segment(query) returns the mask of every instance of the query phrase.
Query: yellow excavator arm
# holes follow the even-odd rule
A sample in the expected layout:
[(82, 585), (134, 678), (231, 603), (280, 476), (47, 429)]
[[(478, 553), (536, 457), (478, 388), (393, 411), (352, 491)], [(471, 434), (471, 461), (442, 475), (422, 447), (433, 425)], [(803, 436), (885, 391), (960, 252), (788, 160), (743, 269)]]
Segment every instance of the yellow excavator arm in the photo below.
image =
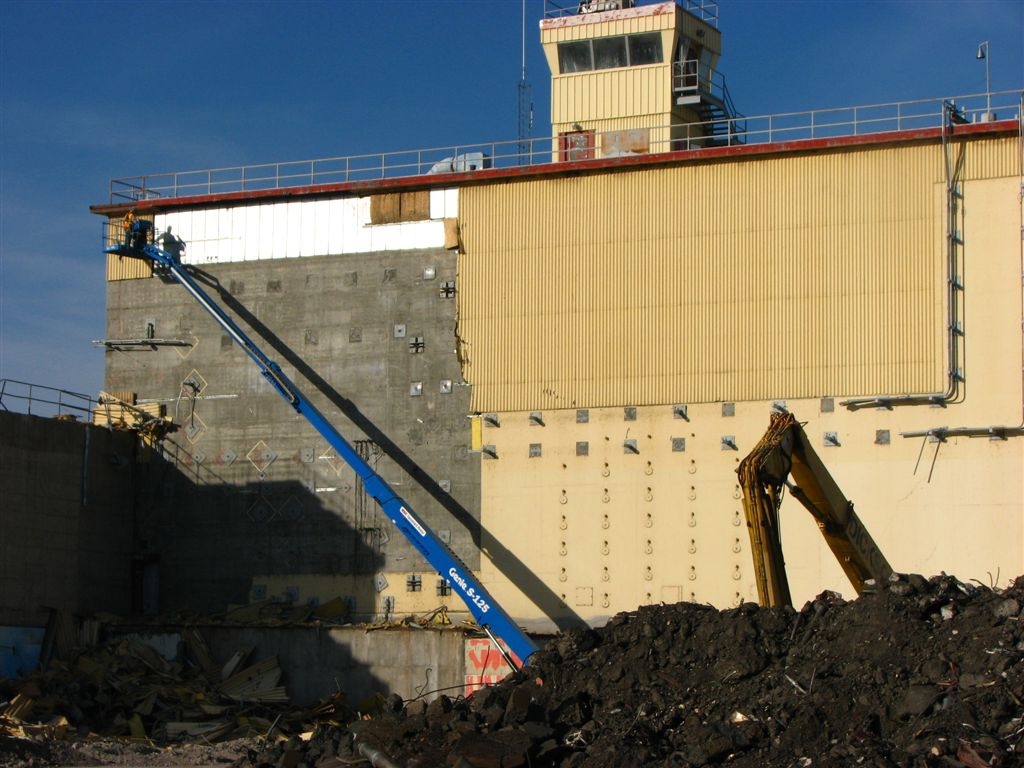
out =
[(753, 554), (759, 601), (766, 606), (791, 605), (792, 601), (784, 562), (779, 524), (779, 511), (784, 487), (813, 515), (827, 543), (859, 595), (868, 580), (885, 581), (893, 570), (836, 483), (812, 448), (803, 428), (791, 413), (773, 413), (767, 431), (749, 455), (742, 460), (737, 470), (743, 494), (743, 502)]

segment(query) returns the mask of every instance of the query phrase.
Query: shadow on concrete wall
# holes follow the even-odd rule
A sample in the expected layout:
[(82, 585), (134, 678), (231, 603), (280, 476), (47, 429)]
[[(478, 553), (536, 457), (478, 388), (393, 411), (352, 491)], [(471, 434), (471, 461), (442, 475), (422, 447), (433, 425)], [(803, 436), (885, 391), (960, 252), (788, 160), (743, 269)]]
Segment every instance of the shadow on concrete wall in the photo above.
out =
[[(283, 359), (288, 363), (375, 443), (443, 508), (469, 532), (475, 545), (479, 548), (485, 531), (478, 520), (431, 477), (401, 448), (396, 444), (350, 400), (336, 390), (220, 284), (217, 278), (195, 267), (190, 267), (190, 272), (198, 279), (217, 291), (222, 301)], [(488, 535), (488, 553), (497, 568), (528, 597), (560, 630), (585, 626), (585, 622), (566, 604), (510, 550), (493, 536)]]
[[(319, 603), (337, 597), (354, 605), (353, 619), (377, 614), (373, 575), (384, 561), (365, 532), (355, 529), (298, 480), (248, 482), (242, 485), (217, 475), (217, 468), (189, 461), (190, 454), (173, 441), (140, 469), (138, 492), (137, 549), (133, 587), (133, 612), (143, 615), (185, 610), (218, 615), (231, 606), (262, 600), (279, 600), (301, 606), (315, 598)], [(324, 594), (333, 587), (330, 577), (351, 574), (343, 594)], [(320, 577), (295, 580), (295, 585), (281, 584), (278, 577)]]
[(0, 624), (19, 626), (46, 626), (51, 608), (71, 614), (124, 613), (129, 607), (129, 566), (132, 550), (134, 452), (137, 438), (133, 433), (67, 420), (0, 411), (0, 593)]

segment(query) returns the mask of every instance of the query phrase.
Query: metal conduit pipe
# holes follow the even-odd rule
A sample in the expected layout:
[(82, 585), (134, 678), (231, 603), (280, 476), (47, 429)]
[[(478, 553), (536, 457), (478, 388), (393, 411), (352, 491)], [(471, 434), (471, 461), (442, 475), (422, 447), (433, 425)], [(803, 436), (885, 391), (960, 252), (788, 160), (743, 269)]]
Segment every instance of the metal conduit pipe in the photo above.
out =
[[(1015, 425), (993, 425), (985, 427), (936, 427), (925, 430), (902, 432), (901, 436), (907, 438), (919, 437), (934, 438), (939, 445), (948, 437), (964, 436), (970, 438), (986, 437), (990, 439), (1005, 440), (1011, 437), (1024, 437), (1024, 399), (1021, 401), (1021, 421)], [(1019, 214), (1019, 228), (1021, 235), (1019, 249), (1019, 258), (1021, 282), (1019, 301), (1022, 323), (1024, 323), (1024, 92), (1021, 92), (1018, 113), (1018, 124), (1019, 190), (1018, 194)], [(1024, 393), (1024, 335), (1022, 335), (1021, 352), (1021, 386)]]
[(358, 745), (358, 752), (369, 761), (374, 768), (405, 768), (395, 762), (384, 752), (366, 742), (360, 742)]
[[(934, 437), (940, 442), (949, 436), (985, 437), (1004, 440), (1010, 437), (1024, 437), (1024, 399), (1021, 404), (1022, 411), (1020, 423), (1012, 426), (998, 425), (983, 427), (936, 427), (928, 430), (900, 433), (904, 437)], [(1024, 331), (1024, 93), (1021, 93), (1018, 115), (1018, 124), (1019, 186), (1018, 199), (1020, 219), (1019, 223), (1020, 239), (1019, 268), (1021, 279), (1021, 292), (1019, 298), (1022, 326)], [(1021, 367), (1022, 391), (1024, 391), (1024, 335), (1022, 335), (1021, 353)]]
[(955, 163), (951, 161), (951, 146), (949, 137), (953, 132), (957, 114), (956, 108), (951, 102), (946, 108), (946, 125), (942, 134), (946, 184), (947, 254), (947, 291), (948, 389), (944, 396), (945, 401), (955, 400), (959, 394), (959, 385), (964, 379), (964, 371), (960, 365), (962, 353), (960, 338), (963, 332), (960, 313), (960, 296), (963, 289), (962, 277), (963, 243), (963, 234), (959, 226), (958, 217), (962, 217), (963, 179), (965, 147), (962, 143)]
[(895, 405), (927, 404), (944, 406), (960, 396), (960, 384), (964, 379), (963, 369), (960, 365), (961, 347), (959, 339), (963, 331), (959, 316), (961, 302), (958, 297), (963, 288), (958, 268), (961, 255), (962, 235), (957, 225), (957, 217), (961, 208), (958, 199), (962, 197), (963, 147), (955, 162), (951, 160), (951, 146), (949, 138), (953, 133), (956, 125), (966, 123), (967, 119), (953, 101), (944, 101), (943, 105), (942, 146), (945, 174), (946, 200), (947, 317), (947, 329), (948, 385), (945, 392), (867, 398), (842, 401), (841, 405), (852, 411), (867, 407), (881, 407), (890, 408)]

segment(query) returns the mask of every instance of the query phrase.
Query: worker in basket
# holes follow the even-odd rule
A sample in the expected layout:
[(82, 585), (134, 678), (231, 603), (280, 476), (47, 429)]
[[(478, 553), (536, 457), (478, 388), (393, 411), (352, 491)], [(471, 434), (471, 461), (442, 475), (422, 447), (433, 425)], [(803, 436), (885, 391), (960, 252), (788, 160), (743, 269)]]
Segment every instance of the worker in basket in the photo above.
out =
[(153, 223), (137, 216), (131, 211), (129, 211), (122, 223), (125, 228), (125, 246), (141, 251), (150, 241), (150, 234), (153, 228)]
[(121, 223), (123, 230), (123, 245), (126, 247), (131, 247), (132, 243), (132, 227), (135, 221), (135, 214), (133, 210), (129, 210), (124, 216)]

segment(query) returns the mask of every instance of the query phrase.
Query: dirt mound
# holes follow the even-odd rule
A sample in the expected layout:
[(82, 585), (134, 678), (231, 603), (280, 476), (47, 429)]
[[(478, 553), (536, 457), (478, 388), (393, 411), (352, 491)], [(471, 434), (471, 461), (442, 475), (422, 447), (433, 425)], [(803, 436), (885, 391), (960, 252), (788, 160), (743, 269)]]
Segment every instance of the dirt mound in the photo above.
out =
[(800, 610), (768, 610), (750, 604), (724, 611), (693, 604), (655, 606), (616, 616), (602, 629), (566, 633), (538, 652), (522, 672), (469, 698), (395, 704), (390, 714), (347, 727), (320, 729), (308, 743), (283, 743), (254, 762), (274, 766), (294, 760), (310, 765), (339, 765), (374, 748), (398, 765), (509, 768), (513, 766), (586, 766), (590, 768), (727, 765), (756, 768), (803, 766), (1024, 766), (1024, 616), (1024, 577), (1002, 592), (945, 578), (900, 577), (851, 603), (827, 592)]
[(724, 611), (693, 604), (651, 606), (616, 616), (604, 628), (567, 632), (544, 647), (521, 672), (468, 698), (403, 701), (395, 695), (384, 713), (343, 726), (320, 724), (307, 739), (296, 736), (272, 745), (255, 739), (198, 750), (193, 746), (156, 750), (109, 742), (78, 745), (41, 744), (14, 756), (0, 743), (0, 765), (190, 765), (234, 762), (239, 767), (332, 768), (356, 764), (411, 768), (450, 766), (454, 768), (690, 766), (724, 765), (745, 768), (831, 766), (1024, 766), (1024, 576), (1003, 591), (944, 577), (902, 576), (848, 603), (833, 593), (822, 594), (799, 611), (746, 605)]

